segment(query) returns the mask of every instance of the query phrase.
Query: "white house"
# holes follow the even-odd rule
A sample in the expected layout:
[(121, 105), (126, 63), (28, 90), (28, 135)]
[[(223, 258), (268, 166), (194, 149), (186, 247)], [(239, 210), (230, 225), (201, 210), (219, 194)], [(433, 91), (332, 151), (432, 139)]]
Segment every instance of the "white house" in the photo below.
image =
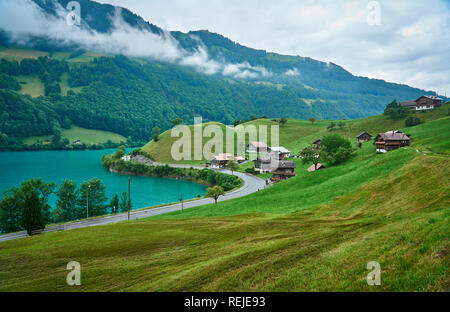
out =
[(132, 161), (131, 160), (131, 156), (130, 155), (126, 155), (122, 157), (121, 156), (121, 160), (125, 161), (126, 162)]
[(270, 147), (270, 150), (274, 153), (278, 154), (279, 158), (279, 160), (282, 160), (289, 157), (291, 154), (291, 152), (284, 147), (280, 146), (281, 147)]

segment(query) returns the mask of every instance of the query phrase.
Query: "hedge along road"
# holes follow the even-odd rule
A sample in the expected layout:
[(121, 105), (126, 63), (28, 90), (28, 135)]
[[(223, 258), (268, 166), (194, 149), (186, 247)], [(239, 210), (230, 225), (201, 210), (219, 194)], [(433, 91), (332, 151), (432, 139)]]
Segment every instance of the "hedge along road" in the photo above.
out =
[[(135, 220), (173, 212), (181, 210), (182, 208), (187, 209), (214, 203), (214, 200), (210, 198), (204, 198), (199, 200), (189, 201), (184, 203), (183, 208), (181, 203), (175, 204), (171, 204), (156, 208), (149, 208), (130, 212), (130, 220)], [(110, 224), (128, 220), (128, 214), (126, 213), (119, 214), (73, 222), (47, 227), (44, 231), (44, 233), (64, 230), (68, 230)], [(260, 178), (247, 174), (238, 172), (234, 172), (234, 175), (242, 179), (244, 183), (242, 187), (225, 195), (220, 197), (218, 201), (223, 201), (243, 197), (263, 189), (266, 187), (266, 181)], [(0, 242), (27, 237), (29, 236), (25, 231), (8, 234), (0, 235)], [(204, 169), (204, 167), (185, 165), (174, 165), (176, 164), (168, 166), (179, 168), (189, 168)], [(233, 173), (228, 170), (216, 170), (230, 175)], [(154, 164), (157, 165), (164, 165), (162, 164)]]

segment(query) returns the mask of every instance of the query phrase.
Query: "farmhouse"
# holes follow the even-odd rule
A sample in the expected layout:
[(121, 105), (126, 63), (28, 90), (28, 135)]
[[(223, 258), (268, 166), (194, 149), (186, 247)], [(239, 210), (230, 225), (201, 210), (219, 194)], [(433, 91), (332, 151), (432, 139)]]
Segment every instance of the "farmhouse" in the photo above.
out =
[(407, 135), (399, 131), (390, 131), (385, 133), (380, 133), (375, 139), (376, 148), (378, 153), (385, 153), (389, 151), (398, 149), (402, 147), (410, 145), (410, 137)]
[(281, 160), (283, 160), (289, 157), (291, 153), (290, 151), (285, 148), (281, 146), (282, 147), (270, 147), (271, 152), (278, 155), (278, 159)]
[(252, 141), (254, 142), (250, 142), (247, 146), (247, 152), (258, 153), (262, 152), (266, 152), (270, 151), (266, 143), (262, 142)]
[(404, 107), (419, 111), (422, 110), (429, 110), (437, 108), (441, 106), (443, 102), (443, 100), (436, 96), (423, 96), (414, 101), (406, 101), (401, 103), (401, 106)]
[(232, 154), (228, 153), (221, 153), (211, 158), (209, 164), (212, 169), (216, 169), (225, 168), (230, 161), (237, 161), (235, 162), (241, 163), (245, 161), (245, 158), (240, 156), (233, 157)]
[(276, 169), (272, 172), (272, 176), (271, 180), (275, 182), (276, 182), (287, 179), (291, 177), (295, 176), (295, 171), (296, 165), (294, 161), (279, 161), (278, 164), (277, 169)]
[(226, 167), (226, 166), (231, 159), (232, 161), (232, 155), (229, 153), (221, 153), (211, 158), (210, 163), (211, 168), (216, 169), (218, 169)]
[(73, 141), (73, 144), (81, 144), (81, 141), (80, 140), (77, 140)]
[(372, 135), (371, 135), (365, 131), (361, 133), (356, 137), (358, 142), (359, 142), (363, 143), (371, 140), (372, 139)]

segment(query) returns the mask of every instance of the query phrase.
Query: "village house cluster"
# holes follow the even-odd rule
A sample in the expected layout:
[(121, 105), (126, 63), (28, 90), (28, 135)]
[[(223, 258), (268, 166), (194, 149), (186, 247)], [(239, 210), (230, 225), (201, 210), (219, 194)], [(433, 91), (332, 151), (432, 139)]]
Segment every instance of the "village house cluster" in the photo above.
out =
[[(272, 173), (271, 181), (276, 182), (295, 176), (295, 171), (296, 165), (294, 161), (287, 159), (291, 157), (291, 152), (284, 147), (280, 146), (270, 147), (264, 142), (252, 141), (247, 145), (246, 152), (250, 155), (256, 155), (256, 157), (248, 157), (254, 160), (255, 170), (261, 173)], [(234, 156), (229, 153), (220, 153), (220, 154), (213, 156), (207, 164), (211, 169), (221, 169), (226, 168), (229, 162), (233, 161), (240, 164), (246, 161), (245, 157), (238, 156)]]

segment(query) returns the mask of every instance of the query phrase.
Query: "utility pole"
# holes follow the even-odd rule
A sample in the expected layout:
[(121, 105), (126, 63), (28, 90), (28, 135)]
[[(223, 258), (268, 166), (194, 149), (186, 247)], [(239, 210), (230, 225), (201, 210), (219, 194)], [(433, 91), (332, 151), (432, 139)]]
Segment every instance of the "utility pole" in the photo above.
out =
[(183, 213), (184, 205), (184, 201), (182, 195), (180, 198), (182, 205), (181, 209), (182, 207), (181, 211), (182, 210)]
[(131, 181), (130, 183), (131, 178), (129, 176), (128, 183), (129, 181), (128, 186), (128, 221), (130, 220), (130, 216), (131, 202), (130, 186)]
[(85, 218), (89, 218), (89, 195), (90, 185), (88, 185), (87, 194), (87, 200), (86, 198), (87, 206), (87, 210), (86, 215), (87, 217)]

